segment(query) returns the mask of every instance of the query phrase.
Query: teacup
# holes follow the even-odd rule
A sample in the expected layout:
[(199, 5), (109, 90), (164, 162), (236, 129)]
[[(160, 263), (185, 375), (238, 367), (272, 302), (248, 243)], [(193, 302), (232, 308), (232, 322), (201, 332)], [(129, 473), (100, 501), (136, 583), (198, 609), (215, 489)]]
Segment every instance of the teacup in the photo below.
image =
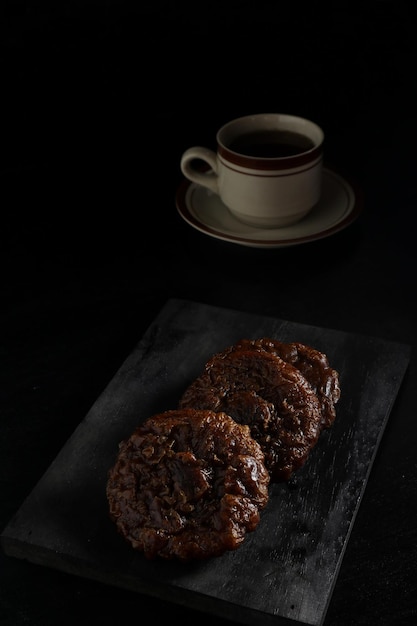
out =
[[(318, 202), (321, 194), (322, 167), (324, 132), (318, 125), (311, 121), (298, 116), (281, 114), (257, 114), (237, 118), (225, 124), (217, 132), (217, 153), (208, 148), (197, 146), (191, 147), (184, 152), (181, 159), (181, 171), (187, 179), (214, 192), (235, 217), (247, 224), (261, 228), (279, 228), (295, 223), (307, 215)], [(201, 160), (205, 165), (205, 169), (201, 168)]]

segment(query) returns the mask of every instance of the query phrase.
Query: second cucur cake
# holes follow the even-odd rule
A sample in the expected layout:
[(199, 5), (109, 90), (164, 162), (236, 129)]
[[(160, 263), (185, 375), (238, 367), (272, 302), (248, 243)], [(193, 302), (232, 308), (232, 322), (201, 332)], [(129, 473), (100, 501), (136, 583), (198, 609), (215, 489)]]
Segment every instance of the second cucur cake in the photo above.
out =
[(206, 362), (203, 372), (186, 389), (178, 403), (181, 408), (192, 407), (226, 412), (238, 422), (248, 425), (254, 439), (260, 444), (265, 456), (265, 462), (273, 482), (288, 480), (294, 472), (305, 463), (323, 428), (330, 426), (335, 416), (335, 405), (341, 395), (337, 372), (330, 367), (326, 356), (318, 351), (299, 343), (286, 344), (266, 338), (256, 340), (244, 339), (214, 355)]

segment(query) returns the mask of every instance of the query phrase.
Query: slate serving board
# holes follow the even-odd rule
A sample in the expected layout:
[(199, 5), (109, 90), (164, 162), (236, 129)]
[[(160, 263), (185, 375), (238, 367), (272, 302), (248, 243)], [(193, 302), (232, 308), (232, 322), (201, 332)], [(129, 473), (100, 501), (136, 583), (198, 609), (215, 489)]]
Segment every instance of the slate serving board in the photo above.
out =
[[(220, 308), (174, 298), (168, 301), (4, 531), (0, 537), (5, 554), (60, 570), (161, 598), (250, 625), (310, 624), (320, 625), (323, 621), (349, 536), (378, 445), (410, 358), (409, 346), (379, 339)], [(109, 519), (105, 490), (108, 469), (116, 458), (119, 442), (130, 435), (138, 423), (154, 413), (175, 407), (184, 388), (200, 373), (209, 356), (242, 338), (254, 338), (263, 336), (306, 343), (326, 353), (332, 366), (339, 371), (342, 393), (333, 427), (322, 435), (306, 464), (288, 483), (270, 486), (270, 500), (259, 525), (238, 550), (209, 561), (189, 564), (146, 560), (120, 537)]]

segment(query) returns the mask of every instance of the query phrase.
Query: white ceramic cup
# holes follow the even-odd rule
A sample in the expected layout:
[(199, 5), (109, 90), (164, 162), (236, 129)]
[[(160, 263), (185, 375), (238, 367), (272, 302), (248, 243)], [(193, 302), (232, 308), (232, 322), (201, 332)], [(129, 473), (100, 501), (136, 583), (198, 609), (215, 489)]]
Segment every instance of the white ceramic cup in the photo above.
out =
[[(297, 116), (281, 114), (256, 114), (235, 119), (221, 127), (217, 133), (217, 153), (210, 149), (199, 146), (191, 147), (184, 152), (181, 159), (181, 171), (187, 179), (216, 193), (234, 216), (244, 223), (261, 228), (279, 228), (296, 222), (304, 217), (318, 203), (321, 192), (322, 166), (324, 133), (318, 125), (311, 121)], [(201, 161), (205, 162), (205, 170), (201, 168)]]

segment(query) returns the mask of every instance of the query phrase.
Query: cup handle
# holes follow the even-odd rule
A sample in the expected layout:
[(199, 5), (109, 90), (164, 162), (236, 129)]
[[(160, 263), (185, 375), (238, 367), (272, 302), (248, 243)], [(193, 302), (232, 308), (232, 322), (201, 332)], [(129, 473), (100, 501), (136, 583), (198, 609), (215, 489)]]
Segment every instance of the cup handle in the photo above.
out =
[[(219, 194), (218, 186), (217, 161), (217, 157), (215, 152), (207, 148), (197, 146), (187, 149), (183, 154), (181, 160), (181, 170), (185, 177), (191, 181), (207, 188), (217, 194)], [(196, 166), (196, 160), (202, 161), (207, 164), (208, 164), (211, 169), (207, 171), (203, 171)]]

